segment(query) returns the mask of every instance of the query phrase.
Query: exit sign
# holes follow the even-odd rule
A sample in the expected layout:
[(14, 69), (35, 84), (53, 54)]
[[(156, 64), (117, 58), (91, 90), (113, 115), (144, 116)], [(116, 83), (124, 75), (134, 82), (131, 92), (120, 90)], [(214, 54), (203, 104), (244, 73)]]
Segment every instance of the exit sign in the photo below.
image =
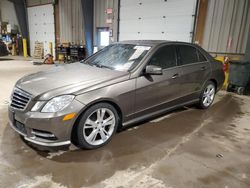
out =
[(107, 14), (112, 14), (113, 13), (113, 9), (111, 8), (107, 8), (106, 11)]

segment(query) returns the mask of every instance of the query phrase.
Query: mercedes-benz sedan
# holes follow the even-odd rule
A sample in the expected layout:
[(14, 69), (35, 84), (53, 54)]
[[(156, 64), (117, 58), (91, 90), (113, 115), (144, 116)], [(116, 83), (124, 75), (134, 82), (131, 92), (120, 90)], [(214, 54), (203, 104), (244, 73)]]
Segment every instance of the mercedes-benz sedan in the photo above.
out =
[(195, 104), (204, 109), (209, 107), (213, 102), (216, 93), (222, 86), (224, 79), (222, 64), (213, 59), (208, 53), (197, 45), (179, 42), (159, 41), (127, 41), (112, 44), (81, 62), (52, 68), (52, 69), (23, 77), (16, 84), (11, 97), (12, 99), (9, 109), (10, 125), (29, 142), (45, 146), (54, 146), (67, 145), (73, 143), (79, 147), (89, 149), (97, 148), (109, 142), (117, 129), (161, 114), (184, 105)]

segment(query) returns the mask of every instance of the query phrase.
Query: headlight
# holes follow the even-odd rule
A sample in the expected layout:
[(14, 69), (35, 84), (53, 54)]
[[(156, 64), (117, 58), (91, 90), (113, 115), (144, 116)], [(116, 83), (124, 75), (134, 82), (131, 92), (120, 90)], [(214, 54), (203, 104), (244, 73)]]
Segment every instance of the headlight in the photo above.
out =
[(35, 112), (39, 110), (44, 103), (44, 101), (40, 101), (36, 102), (36, 103), (31, 110), (33, 112)]
[(57, 97), (56, 97), (47, 102), (45, 106), (43, 108), (41, 112), (45, 112), (49, 113), (56, 112), (60, 111), (67, 107), (73, 100), (75, 96), (73, 95), (65, 95)]

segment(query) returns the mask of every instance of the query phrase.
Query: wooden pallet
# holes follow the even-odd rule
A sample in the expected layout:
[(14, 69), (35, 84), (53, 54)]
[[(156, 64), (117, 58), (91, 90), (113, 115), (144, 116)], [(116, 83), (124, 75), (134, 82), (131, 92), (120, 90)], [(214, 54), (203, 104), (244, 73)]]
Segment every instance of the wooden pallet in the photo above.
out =
[(44, 53), (44, 46), (43, 42), (40, 42), (36, 41), (35, 44), (34, 52), (33, 57), (35, 59), (43, 59)]

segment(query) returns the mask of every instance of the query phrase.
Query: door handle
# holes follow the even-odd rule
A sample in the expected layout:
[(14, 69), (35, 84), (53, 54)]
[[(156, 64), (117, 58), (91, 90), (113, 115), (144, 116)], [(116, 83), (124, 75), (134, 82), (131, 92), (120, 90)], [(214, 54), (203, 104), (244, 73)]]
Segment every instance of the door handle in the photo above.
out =
[(207, 69), (207, 68), (208, 67), (205, 66), (201, 67), (201, 71), (202, 69), (203, 71)]
[(179, 75), (178, 73), (177, 73), (173, 75), (172, 78), (173, 79), (177, 78)]

